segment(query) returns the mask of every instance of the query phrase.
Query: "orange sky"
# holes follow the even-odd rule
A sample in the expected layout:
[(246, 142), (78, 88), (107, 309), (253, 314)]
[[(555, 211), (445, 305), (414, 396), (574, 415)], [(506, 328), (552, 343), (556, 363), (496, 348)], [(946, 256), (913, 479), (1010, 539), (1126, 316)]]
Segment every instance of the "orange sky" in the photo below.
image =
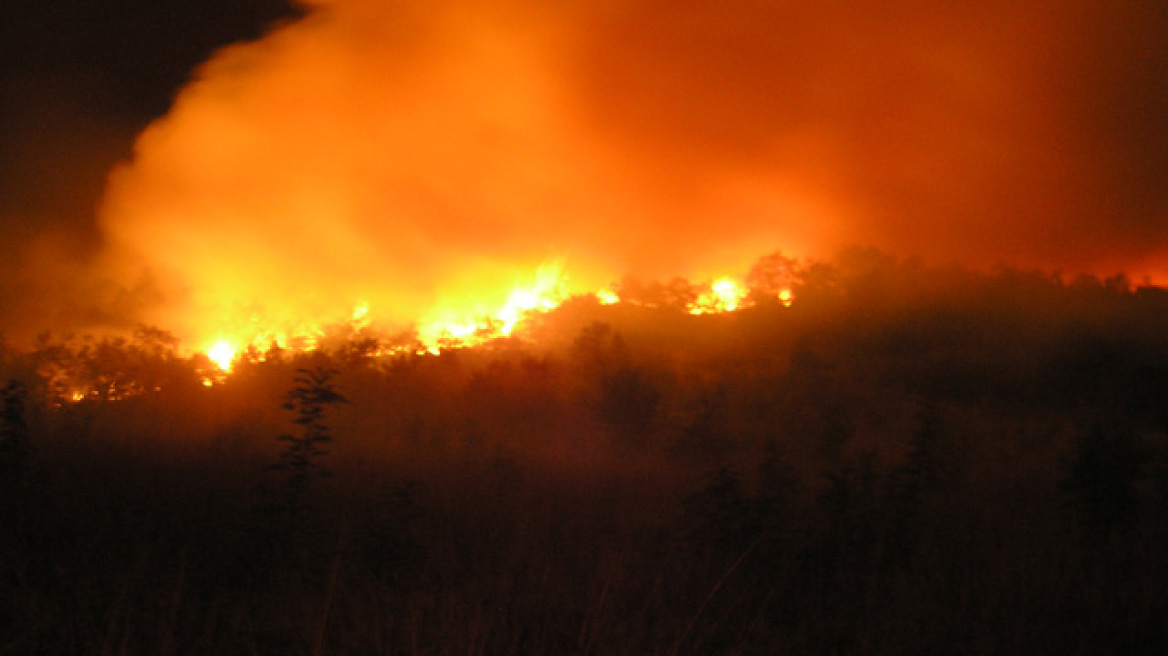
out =
[[(899, 254), (985, 265), (1001, 262), (1066, 269), (1168, 273), (1163, 261), (1168, 229), (1168, 18), (1156, 2), (995, 1), (972, 4), (916, 1), (847, 3), (635, 1), (590, 3), (326, 0), (256, 41), (223, 49), (197, 70), (166, 113), (138, 136), (131, 158), (111, 173), (97, 213), (105, 250), (92, 277), (132, 290), (107, 293), (130, 313), (181, 333), (205, 329), (208, 317), (265, 302), (294, 311), (333, 313), (364, 299), (389, 318), (406, 320), (469, 295), (500, 295), (548, 259), (561, 259), (574, 283), (587, 288), (630, 273), (666, 277), (740, 273), (758, 256), (778, 250), (801, 257), (826, 257), (845, 245), (870, 245)], [(31, 249), (20, 256), (31, 266), (43, 259)]]

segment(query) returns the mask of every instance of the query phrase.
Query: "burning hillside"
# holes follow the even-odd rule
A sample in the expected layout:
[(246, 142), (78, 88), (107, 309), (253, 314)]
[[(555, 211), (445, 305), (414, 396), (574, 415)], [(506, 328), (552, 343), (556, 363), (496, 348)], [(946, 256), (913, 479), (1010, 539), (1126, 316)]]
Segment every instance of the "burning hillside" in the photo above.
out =
[[(602, 305), (628, 304), (652, 308), (667, 306), (695, 315), (728, 313), (751, 307), (761, 298), (768, 297), (788, 307), (794, 300), (793, 284), (794, 262), (776, 254), (759, 261), (756, 271), (767, 261), (780, 261), (787, 268), (785, 281), (779, 286), (748, 288), (745, 283), (730, 277), (721, 277), (703, 284), (693, 284), (679, 278), (672, 282), (674, 296), (657, 298), (645, 293), (645, 286), (631, 279), (594, 292), (570, 292), (566, 274), (559, 265), (541, 266), (530, 283), (514, 285), (504, 304), (493, 310), (459, 314), (453, 309), (433, 314), (415, 324), (397, 345), (378, 347), (378, 354), (421, 352), (437, 353), (444, 349), (472, 347), (510, 336), (532, 315), (552, 311), (571, 298), (587, 297)], [(248, 348), (260, 352), (274, 346), (282, 349), (315, 350), (330, 329), (343, 328), (353, 335), (359, 335), (371, 326), (384, 333), (393, 328), (377, 321), (377, 310), (366, 303), (357, 303), (348, 317), (322, 318), (315, 322), (302, 320), (292, 325), (269, 324), (258, 312), (235, 326), (218, 326), (214, 341), (200, 343), (204, 353), (223, 370), (229, 370), (235, 357)]]

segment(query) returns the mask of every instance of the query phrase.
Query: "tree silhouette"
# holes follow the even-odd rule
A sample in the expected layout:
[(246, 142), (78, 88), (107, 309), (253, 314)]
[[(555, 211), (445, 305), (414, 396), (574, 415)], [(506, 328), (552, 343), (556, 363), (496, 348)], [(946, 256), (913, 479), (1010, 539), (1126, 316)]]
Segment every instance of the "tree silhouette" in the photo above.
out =
[(1100, 426), (1095, 426), (1077, 440), (1062, 486), (1079, 518), (1087, 538), (1093, 541), (1103, 541), (1113, 533), (1125, 530), (1135, 522), (1139, 503), (1135, 485), (1148, 458), (1141, 450), (1132, 432), (1124, 427), (1109, 431)]
[(11, 380), (0, 393), (2, 404), (0, 408), (0, 475), (7, 477), (18, 478), (27, 468), (31, 452), (30, 436), (25, 414), (28, 401), (28, 392), (21, 381)]
[(798, 264), (794, 259), (783, 255), (779, 252), (775, 252), (758, 259), (749, 271), (745, 280), (746, 285), (756, 297), (771, 298), (776, 297), (782, 290), (789, 289), (794, 285), (798, 271)]
[(299, 434), (282, 434), (277, 439), (288, 444), (280, 456), (280, 462), (270, 467), (274, 470), (287, 472), (288, 497), (286, 503), (289, 514), (294, 517), (305, 503), (311, 478), (315, 475), (327, 475), (328, 471), (319, 460), (329, 453), (322, 446), (332, 442), (331, 430), (323, 419), (325, 408), (330, 405), (347, 402), (346, 398), (336, 391), (332, 381), (337, 371), (319, 366), (313, 369), (298, 368), (294, 388), (287, 393), (283, 408), (295, 412), (295, 418), (291, 421), (300, 428)]
[[(22, 530), (22, 525), (28, 517), (32, 447), (26, 416), (29, 395), (23, 383), (13, 379), (0, 392), (0, 542)], [(0, 544), (0, 552), (5, 548)]]

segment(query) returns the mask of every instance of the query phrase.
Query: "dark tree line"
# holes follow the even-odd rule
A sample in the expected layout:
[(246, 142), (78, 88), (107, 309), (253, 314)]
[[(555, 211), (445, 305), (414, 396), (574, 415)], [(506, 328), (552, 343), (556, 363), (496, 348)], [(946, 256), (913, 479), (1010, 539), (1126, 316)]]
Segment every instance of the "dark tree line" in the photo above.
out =
[[(386, 353), (402, 336), (337, 334), (312, 353), (275, 348), (244, 353), (226, 377), (160, 330), (144, 330), (125, 338), (43, 338), (27, 349), (4, 347), (1, 419), (0, 652), (57, 654), (92, 653), (549, 653), (1160, 653), (1168, 644), (1161, 591), (1168, 578), (1168, 293), (1128, 281), (1011, 270), (975, 272), (856, 250), (830, 262), (802, 264), (777, 255), (762, 259), (750, 276), (753, 303), (734, 314), (693, 316), (683, 311), (695, 288), (686, 281), (624, 281), (618, 291), (631, 302), (607, 306), (582, 296), (531, 320), (514, 337), (436, 354)], [(776, 291), (790, 288), (796, 300), (788, 308)]]

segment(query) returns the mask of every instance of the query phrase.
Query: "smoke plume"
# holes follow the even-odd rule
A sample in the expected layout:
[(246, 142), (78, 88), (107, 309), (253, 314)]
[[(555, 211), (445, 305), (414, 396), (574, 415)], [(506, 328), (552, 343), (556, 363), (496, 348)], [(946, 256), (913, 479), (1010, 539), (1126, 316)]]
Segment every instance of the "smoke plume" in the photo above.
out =
[(816, 3), (651, 1), (593, 3), (323, 0), (310, 3), (305, 17), (214, 55), (178, 95), (170, 112), (139, 136), (132, 161), (112, 173), (101, 213), (110, 266), (126, 281), (148, 273), (166, 299), (148, 319), (190, 337), (210, 338), (216, 324), (251, 317), (338, 316), (364, 301), (383, 319), (404, 322), (451, 307), (490, 306), (549, 259), (563, 262), (573, 288), (596, 288), (625, 274), (702, 276), (742, 272), (755, 257), (777, 250), (800, 257), (824, 257), (843, 245), (859, 244), (979, 265), (1006, 262), (1078, 269), (1117, 267), (1152, 273), (1168, 232), (1168, 122), (1162, 121), (1168, 89), (1168, 30), (1155, 2), (1108, 4), (1023, 1), (952, 5), (923, 2)]

